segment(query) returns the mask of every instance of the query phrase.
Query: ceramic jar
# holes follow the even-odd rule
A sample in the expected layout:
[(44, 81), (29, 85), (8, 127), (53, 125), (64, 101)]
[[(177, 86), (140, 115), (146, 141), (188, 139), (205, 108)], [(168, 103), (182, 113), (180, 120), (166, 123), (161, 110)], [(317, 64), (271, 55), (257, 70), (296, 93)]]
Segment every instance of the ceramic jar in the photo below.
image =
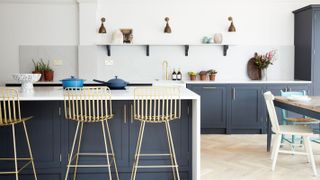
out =
[(223, 40), (223, 35), (221, 33), (218, 33), (214, 34), (214, 43), (217, 44), (221, 44)]

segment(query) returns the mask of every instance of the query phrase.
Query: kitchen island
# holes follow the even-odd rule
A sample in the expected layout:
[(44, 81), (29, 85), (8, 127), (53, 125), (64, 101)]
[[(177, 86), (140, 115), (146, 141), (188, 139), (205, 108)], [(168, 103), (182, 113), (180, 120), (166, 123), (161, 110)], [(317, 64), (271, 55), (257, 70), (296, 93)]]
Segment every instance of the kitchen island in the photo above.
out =
[[(50, 180), (57, 180), (64, 179), (66, 165), (73, 139), (76, 122), (65, 119), (63, 109), (63, 91), (61, 87), (35, 87), (33, 93), (20, 93), (22, 116), (33, 116), (34, 118), (27, 122), (28, 131), (32, 147), (39, 179)], [(200, 179), (200, 96), (185, 88), (181, 88), (182, 110), (181, 119), (176, 120), (171, 122), (173, 136), (180, 170), (181, 178), (185, 180), (192, 180)], [(132, 112), (134, 95), (133, 92), (134, 87), (130, 87), (125, 90), (111, 90), (114, 118), (109, 121), (110, 129), (112, 136), (120, 178), (124, 180), (130, 179), (131, 169), (134, 157), (134, 153), (140, 122), (133, 120)], [(146, 129), (142, 151), (146, 153), (167, 153), (168, 149), (164, 132), (162, 126), (147, 125)], [(104, 146), (99, 124), (90, 124), (84, 130), (84, 136), (82, 150), (84, 152), (92, 152), (103, 151)], [(137, 179), (141, 180), (148, 179), (158, 180), (172, 179), (171, 169), (139, 169)], [(12, 152), (11, 127), (5, 127), (0, 129), (0, 156), (11, 156)], [(107, 176), (105, 168), (80, 169), (76, 179), (84, 180), (93, 179), (97, 180), (102, 179), (106, 179)], [(18, 149), (18, 155), (21, 157), (27, 156), (27, 152), (21, 127), (18, 125), (17, 129)], [(147, 164), (167, 164), (171, 161), (167, 158), (158, 158), (146, 157), (140, 162)], [(92, 163), (104, 163), (105, 158), (88, 159), (84, 157), (78, 162), (87, 164)], [(33, 179), (32, 173), (30, 167), (22, 172), (23, 179)], [(13, 163), (9, 162), (0, 164), (0, 169), (7, 169), (13, 167)], [(0, 179), (12, 179), (14, 176), (4, 176)]]

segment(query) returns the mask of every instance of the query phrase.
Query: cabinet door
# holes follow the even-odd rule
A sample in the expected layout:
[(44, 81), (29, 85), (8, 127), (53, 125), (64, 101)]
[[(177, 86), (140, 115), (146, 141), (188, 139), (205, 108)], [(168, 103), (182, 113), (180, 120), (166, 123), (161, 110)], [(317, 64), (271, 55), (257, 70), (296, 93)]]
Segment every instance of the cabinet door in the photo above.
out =
[[(179, 171), (186, 171), (191, 174), (192, 146), (192, 132), (191, 127), (192, 121), (191, 117), (192, 117), (191, 113), (189, 109), (191, 101), (182, 100), (181, 117), (182, 118), (171, 121), (170, 123), (177, 159), (179, 166)], [(166, 135), (165, 124), (163, 123), (146, 123), (145, 130), (142, 143), (141, 153), (162, 154), (162, 153), (169, 154), (168, 140)], [(130, 128), (130, 155), (131, 159), (130, 161), (132, 166), (134, 159), (136, 146), (138, 135), (139, 130), (141, 122), (136, 120), (134, 120)], [(140, 165), (167, 165), (172, 162), (170, 162), (170, 158), (167, 156), (157, 156), (153, 157), (140, 157)], [(142, 172), (158, 172), (164, 174), (158, 177), (164, 177), (169, 176), (170, 178), (163, 178), (166, 179), (172, 179), (171, 175), (171, 168), (165, 168), (160, 169), (138, 169), (137, 179), (145, 179), (144, 176), (149, 178), (148, 173), (142, 174)]]
[(320, 11), (318, 10), (316, 11), (314, 11), (314, 16), (313, 35), (312, 41), (313, 51), (312, 62), (311, 66), (312, 70), (312, 75), (313, 91), (313, 95), (318, 96), (320, 96), (320, 73), (319, 69), (320, 65)]
[[(35, 165), (40, 174), (41, 171), (42, 173), (42, 169), (50, 169), (51, 172), (56, 171), (60, 171), (54, 168), (59, 168), (60, 164), (60, 127), (59, 106), (59, 102), (46, 102), (36, 101), (34, 102), (21, 102), (21, 113), (23, 117), (33, 116), (33, 118), (27, 121), (26, 120), (26, 124), (34, 159), (35, 159)], [(0, 127), (0, 141), (2, 145), (0, 145), (0, 157), (13, 157), (13, 151), (12, 130), (11, 125), (7, 127)], [(18, 157), (29, 157), (28, 147), (26, 141), (22, 123), (16, 125), (16, 130), (17, 153)], [(10, 162), (2, 163), (1, 164), (7, 167), (13, 168), (13, 161)], [(32, 166), (28, 166), (26, 172), (30, 172)]]
[(224, 86), (200, 85), (202, 86), (196, 86), (190, 87), (190, 89), (201, 96), (201, 128), (203, 133), (208, 132), (213, 132), (209, 129), (214, 129), (218, 130), (216, 131), (217, 133), (219, 128), (220, 129), (224, 132), (226, 127), (226, 86)]
[[(128, 161), (129, 157), (128, 144), (128, 137), (129, 129), (128, 122), (124, 122), (127, 115), (127, 111), (126, 110), (128, 103), (127, 101), (112, 101), (114, 117), (110, 120), (108, 122), (113, 143), (113, 145), (116, 157), (116, 161), (119, 171), (129, 166)], [(83, 134), (80, 152), (85, 153), (105, 153), (105, 149), (102, 128), (101, 122), (96, 123), (84, 123)], [(106, 164), (106, 159), (102, 156), (91, 157), (85, 156), (81, 156), (79, 160), (79, 164)], [(76, 121), (66, 120), (68, 123), (68, 151), (65, 153), (68, 153), (68, 157), (71, 150), (72, 145), (77, 123)], [(107, 170), (104, 168), (80, 168), (78, 170), (80, 174), (84, 172), (104, 172)], [(68, 163), (66, 158), (64, 163)], [(109, 154), (111, 152), (109, 146)]]
[(262, 129), (262, 122), (263, 118), (262, 113), (262, 88), (256, 85), (253, 86), (248, 85), (244, 86), (233, 86), (231, 89), (231, 108), (230, 127), (233, 133), (259, 133)]

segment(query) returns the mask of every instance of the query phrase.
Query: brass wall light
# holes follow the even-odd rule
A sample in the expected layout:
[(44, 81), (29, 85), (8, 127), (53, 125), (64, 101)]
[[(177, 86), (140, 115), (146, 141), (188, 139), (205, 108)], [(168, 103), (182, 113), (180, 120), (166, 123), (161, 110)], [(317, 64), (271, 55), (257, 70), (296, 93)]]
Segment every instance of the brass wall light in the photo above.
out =
[(228, 21), (232, 22), (231, 23), (228, 29), (228, 32), (236, 32), (236, 29), (233, 22), (233, 18), (230, 16), (229, 18), (228, 16)]
[(107, 33), (106, 28), (105, 29), (104, 23), (106, 19), (103, 17), (101, 19), (101, 25), (99, 29), (99, 33)]
[(171, 27), (170, 28), (168, 21), (169, 23), (169, 17), (166, 17), (165, 19), (166, 23), (165, 30), (164, 28), (164, 33), (171, 33), (172, 32)]

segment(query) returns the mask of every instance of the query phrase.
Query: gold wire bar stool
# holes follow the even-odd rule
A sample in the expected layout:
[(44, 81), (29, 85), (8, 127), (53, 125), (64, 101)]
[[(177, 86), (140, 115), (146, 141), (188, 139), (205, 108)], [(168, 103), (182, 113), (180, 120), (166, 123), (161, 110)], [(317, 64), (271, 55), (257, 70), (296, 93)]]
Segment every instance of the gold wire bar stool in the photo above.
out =
[[(108, 176), (110, 180), (112, 179), (111, 166), (111, 160), (113, 164), (115, 171), (117, 180), (119, 179), (118, 171), (111, 136), (108, 123), (107, 121), (113, 118), (112, 109), (111, 93), (109, 87), (85, 87), (83, 88), (66, 88), (64, 91), (64, 104), (65, 118), (67, 119), (76, 121), (77, 125), (72, 147), (67, 166), (65, 180), (69, 179), (68, 178), (70, 168), (74, 168), (74, 174), (73, 179), (75, 180), (77, 175), (77, 168), (107, 168), (109, 174)], [(83, 127), (85, 123), (101, 123), (105, 149), (105, 153), (80, 153), (81, 146), (81, 142), (83, 131)], [(79, 160), (80, 156), (105, 156), (106, 158), (107, 164), (101, 165), (78, 165)], [(77, 150), (74, 156), (74, 150), (77, 142), (78, 145)], [(111, 153), (109, 153), (109, 148), (110, 146)], [(108, 135), (108, 141), (106, 140)], [(110, 155), (112, 158), (112, 160), (110, 159)], [(72, 161), (74, 163), (72, 166)]]
[[(180, 180), (180, 178), (177, 160), (170, 125), (171, 120), (179, 119), (181, 116), (181, 107), (180, 88), (176, 87), (147, 87), (145, 88), (136, 88), (134, 91), (134, 119), (142, 122), (141, 123), (137, 142), (135, 155), (135, 159), (132, 170), (131, 179), (132, 180), (136, 179), (137, 170), (144, 168), (172, 168), (174, 180)], [(164, 124), (165, 126), (169, 149), (169, 154), (142, 154), (141, 151), (142, 142), (146, 123), (153, 123)], [(171, 165), (140, 165), (139, 162), (141, 156), (169, 156), (171, 161)]]
[[(0, 172), (0, 175), (9, 174), (15, 175), (16, 180), (20, 179), (19, 178), (19, 173), (30, 164), (32, 165), (34, 175), (34, 179), (37, 180), (37, 176), (35, 168), (33, 156), (27, 130), (25, 123), (25, 121), (30, 120), (32, 117), (21, 118), (20, 104), (18, 92), (14, 89), (6, 88), (0, 88), (0, 127), (9, 126), (13, 127), (12, 128), (12, 134), (14, 157), (12, 158), (0, 158), (0, 161), (14, 161), (15, 167), (15, 171)], [(29, 152), (29, 157), (25, 157), (21, 158), (17, 156), (17, 152), (16, 135), (15, 129), (16, 125), (22, 123), (27, 143)], [(28, 161), (19, 169), (18, 165), (18, 161)]]

